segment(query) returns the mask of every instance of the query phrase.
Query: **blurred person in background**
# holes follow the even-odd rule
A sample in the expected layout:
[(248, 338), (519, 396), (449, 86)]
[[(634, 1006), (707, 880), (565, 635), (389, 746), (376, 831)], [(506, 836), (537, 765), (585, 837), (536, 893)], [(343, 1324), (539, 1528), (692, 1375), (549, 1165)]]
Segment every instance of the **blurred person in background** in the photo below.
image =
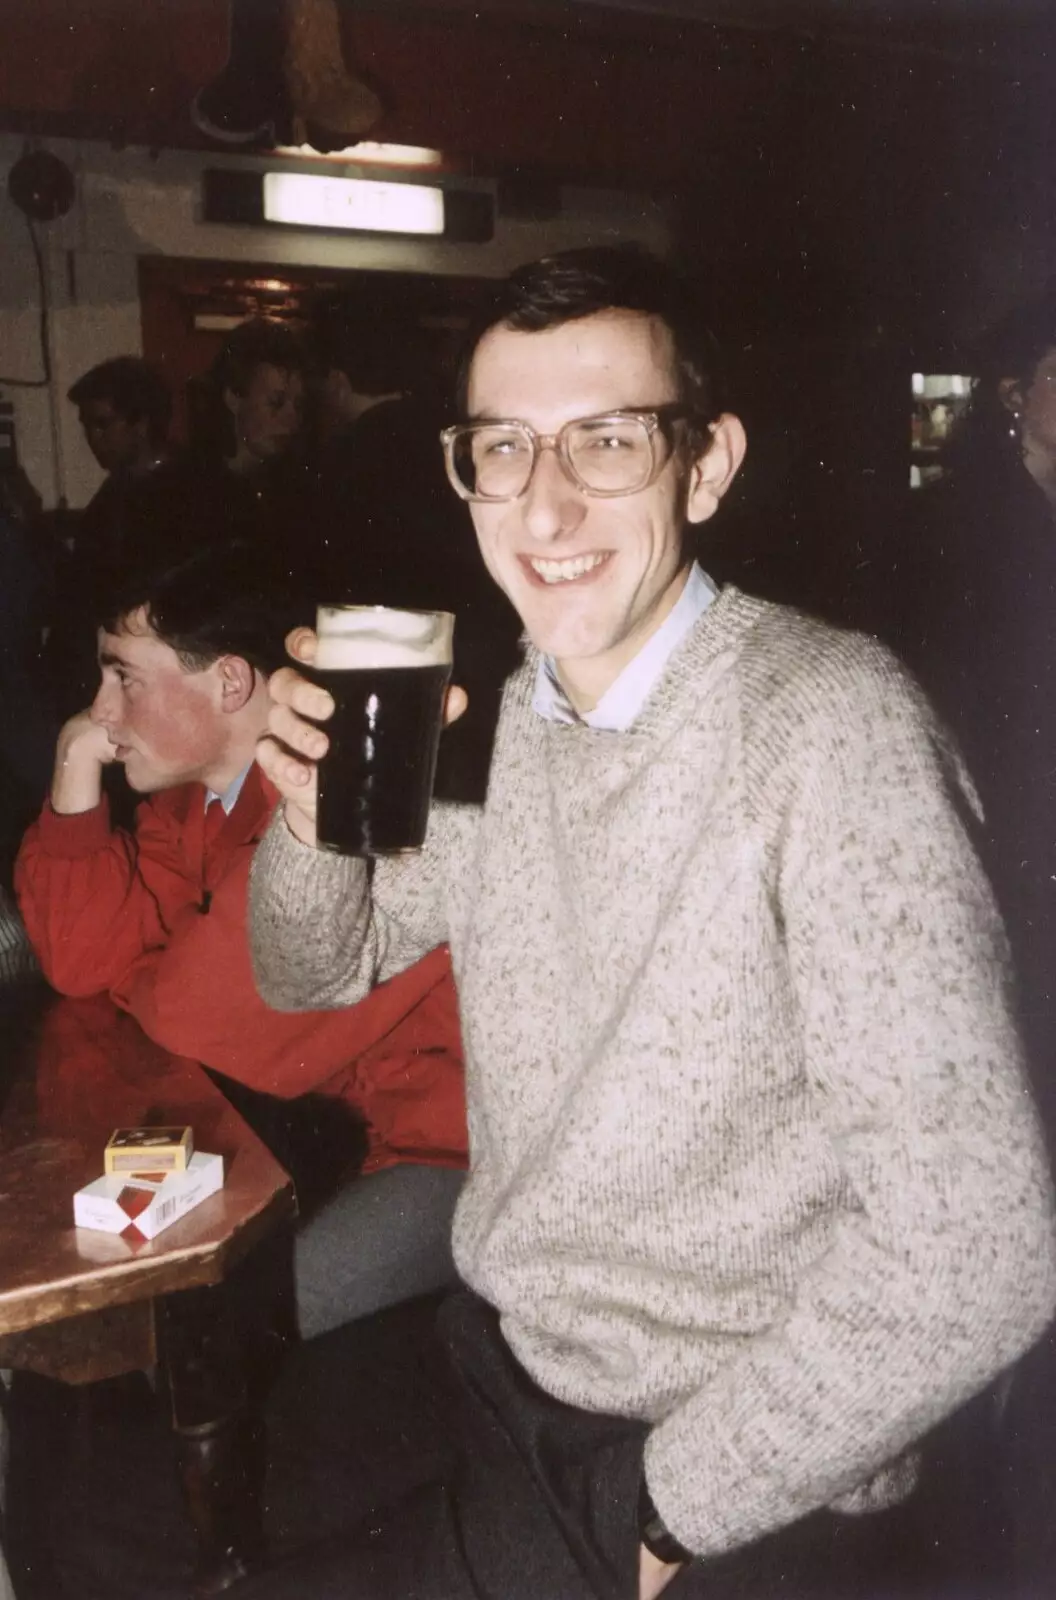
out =
[(441, 743), (436, 792), (446, 799), (483, 800), (501, 686), (516, 663), (519, 626), (515, 612), (488, 577), (480, 561), (467, 507), (450, 492), (438, 433), (449, 415), (443, 379), (421, 330), (410, 323), (395, 329), (343, 303), (320, 307), (315, 328), (321, 371), (320, 446), (315, 471), (321, 567), (328, 601), (445, 610), (455, 613), (455, 676), (469, 690), (469, 710)]
[(146, 361), (134, 356), (119, 356), (93, 367), (71, 386), (67, 398), (76, 406), (87, 444), (99, 466), (109, 475), (96, 497), (96, 501), (118, 482), (144, 475), (168, 458), (167, 441), (172, 409), (171, 393), (163, 379)]
[(190, 388), (191, 418), (189, 455), (176, 489), (184, 511), (181, 520), (190, 538), (203, 510), (212, 526), (223, 526), (226, 537), (249, 539), (282, 565), (293, 582), (310, 570), (308, 555), (311, 536), (305, 456), (307, 417), (313, 390), (312, 363), (300, 334), (285, 325), (255, 318), (240, 325), (230, 335), (203, 378)]
[(1020, 981), (1022, 1025), (1050, 1138), (1056, 1146), (1056, 575), (1056, 288), (1019, 308), (984, 336), (970, 360), (975, 381), (969, 408), (954, 430), (945, 453), (946, 477), (916, 498), (908, 548), (900, 549), (894, 570), (895, 596), (882, 629), (913, 667), (960, 741), (983, 804), (985, 856), (1011, 936)]
[(167, 384), (153, 367), (139, 357), (119, 356), (93, 367), (69, 389), (68, 398), (76, 407), (88, 447), (107, 477), (79, 518), (75, 539), (75, 570), (79, 604), (91, 610), (94, 598), (104, 591), (135, 554), (128, 548), (134, 507), (149, 477), (171, 458), (168, 437), (173, 401)]
[(209, 381), (214, 407), (212, 422), (215, 430), (198, 440), (209, 453), (218, 449), (229, 471), (237, 477), (255, 481), (268, 466), (285, 458), (302, 440), (305, 425), (308, 376), (308, 355), (297, 334), (286, 326), (261, 319), (249, 320), (233, 331), (210, 368)]
[(168, 436), (172, 410), (172, 396), (160, 373), (139, 357), (122, 355), (93, 366), (70, 387), (67, 398), (76, 408), (89, 450), (107, 476), (87, 506), (75, 518), (72, 549), (59, 549), (53, 612), (45, 658), (49, 687), (60, 721), (82, 703), (90, 692), (95, 672), (94, 612), (100, 597), (133, 555), (129, 544), (141, 535), (143, 525), (137, 509), (154, 474), (171, 459)]
[[(910, 530), (913, 543), (900, 570), (895, 643), (910, 661), (959, 738), (982, 801), (984, 816), (983, 850), (1010, 935), (1018, 978), (1020, 1023), (1051, 1153), (1056, 1155), (1056, 290), (1056, 286), (1015, 310), (983, 336), (970, 362), (975, 382), (968, 410), (955, 427), (945, 454), (946, 478), (922, 493)], [(1017, 1600), (1034, 1600), (1050, 1591), (1056, 1564), (1056, 1341), (1052, 1329), (1018, 1366), (1001, 1408), (999, 1473), (1017, 1566)]]
[(371, 321), (354, 308), (339, 304), (320, 310), (316, 331), (322, 371), (318, 487), (327, 572), (336, 590), (359, 603), (382, 603), (449, 608), (465, 567), (476, 570), (471, 525), (462, 507), (451, 502), (438, 436), (446, 417), (441, 386), (432, 371), (430, 352), (414, 326), (393, 327)]
[(313, 588), (306, 535), (310, 520), (303, 450), (307, 399), (311, 386), (309, 356), (298, 334), (284, 325), (256, 319), (241, 324), (231, 333), (206, 373), (188, 385), (189, 447), (153, 473), (133, 504), (142, 539), (149, 541), (153, 558), (176, 557), (217, 541), (244, 540), (255, 546), (267, 562), (282, 567), (292, 592), (305, 595)]

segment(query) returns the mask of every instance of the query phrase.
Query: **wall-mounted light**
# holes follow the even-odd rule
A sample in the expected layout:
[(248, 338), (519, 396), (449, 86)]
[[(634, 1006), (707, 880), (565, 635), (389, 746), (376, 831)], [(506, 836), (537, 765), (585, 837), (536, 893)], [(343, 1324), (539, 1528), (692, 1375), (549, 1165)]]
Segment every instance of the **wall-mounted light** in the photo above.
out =
[(492, 238), (494, 229), (494, 202), (490, 193), (478, 190), (333, 177), (323, 174), (211, 169), (203, 173), (203, 212), (206, 222), (236, 223), (423, 237), (463, 242), (484, 242)]
[(309, 144), (276, 147), (276, 154), (310, 159), (317, 162), (326, 161), (355, 162), (367, 164), (416, 168), (436, 168), (443, 165), (444, 159), (442, 152), (431, 148), (375, 141), (361, 141), (339, 150), (320, 152)]
[(445, 230), (444, 194), (440, 188), (421, 185), (268, 171), (263, 177), (263, 209), (265, 221), (295, 226), (344, 230), (441, 236)]

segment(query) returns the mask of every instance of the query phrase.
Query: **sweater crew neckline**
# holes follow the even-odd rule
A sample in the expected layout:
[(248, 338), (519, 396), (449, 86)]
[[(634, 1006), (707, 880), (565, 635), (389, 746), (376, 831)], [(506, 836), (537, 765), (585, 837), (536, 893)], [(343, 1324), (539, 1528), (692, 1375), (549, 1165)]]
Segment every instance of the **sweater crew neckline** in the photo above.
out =
[[(758, 605), (733, 585), (726, 585), (702, 612), (672, 652), (631, 725), (625, 729), (594, 727), (583, 721), (557, 721), (535, 714), (532, 719), (541, 741), (575, 742), (579, 749), (612, 750), (615, 741), (626, 745), (650, 744), (684, 719), (686, 694), (699, 699), (702, 672), (737, 641), (756, 620)], [(518, 698), (531, 708), (542, 656), (529, 645), (518, 684)]]

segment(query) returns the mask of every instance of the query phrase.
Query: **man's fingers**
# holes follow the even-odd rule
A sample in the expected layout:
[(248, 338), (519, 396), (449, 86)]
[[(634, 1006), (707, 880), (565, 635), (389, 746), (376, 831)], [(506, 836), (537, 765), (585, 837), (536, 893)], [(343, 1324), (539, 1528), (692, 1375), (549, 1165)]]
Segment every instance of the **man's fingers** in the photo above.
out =
[(303, 758), (312, 763), (317, 762), (327, 751), (329, 744), (326, 734), (313, 723), (307, 721), (289, 706), (282, 704), (273, 704), (269, 711), (268, 730), (271, 736), (286, 747), (293, 756)]
[(283, 743), (272, 737), (266, 735), (259, 740), (256, 747), (256, 758), (263, 772), (282, 793), (300, 792), (307, 800), (315, 774), (313, 766), (297, 758)]
[(468, 696), (465, 690), (459, 686), (453, 685), (447, 691), (444, 710), (444, 719), (445, 725), (449, 725), (456, 721), (464, 714), (468, 707)]
[(317, 632), (306, 626), (300, 626), (290, 631), (285, 641), (288, 654), (296, 661), (310, 666), (314, 663), (318, 641)]
[(316, 720), (325, 720), (333, 714), (334, 702), (329, 692), (304, 678), (292, 668), (282, 667), (270, 676), (268, 686), (270, 696), (275, 706), (290, 708), (301, 717)]

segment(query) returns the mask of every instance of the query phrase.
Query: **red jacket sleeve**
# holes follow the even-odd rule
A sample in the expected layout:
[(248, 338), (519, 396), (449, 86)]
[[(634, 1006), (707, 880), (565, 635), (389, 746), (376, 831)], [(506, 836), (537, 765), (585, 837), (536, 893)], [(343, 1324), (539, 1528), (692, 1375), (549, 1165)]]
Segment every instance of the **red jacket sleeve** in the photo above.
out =
[(440, 947), (350, 1008), (324, 1012), (275, 1013), (265, 1005), (254, 985), (246, 928), (248, 875), (259, 829), (266, 821), (271, 796), (246, 789), (242, 812), (223, 828), (213, 847), (210, 897), (204, 900), (195, 829), (205, 820), (199, 797), (170, 791), (151, 798), (137, 811), (135, 836), (111, 828), (106, 805), (78, 816), (58, 816), (48, 806), (22, 842), (16, 880), (23, 914), (47, 977), (60, 992), (80, 998), (106, 992), (165, 1050), (194, 1059), (256, 1089), (287, 1099), (313, 1091), (346, 1097), (360, 1108), (372, 1126), (368, 1170), (405, 1158), (463, 1166), (466, 1146), (463, 1076), (456, 1000), (447, 948)]
[[(46, 978), (61, 994), (83, 997), (110, 990), (132, 963), (149, 952), (162, 949), (167, 939), (156, 894), (139, 871), (139, 843), (124, 830), (111, 828), (106, 799), (91, 812), (69, 815), (53, 813), (49, 802), (24, 837), (16, 862), (15, 885), (22, 917)], [(150, 802), (140, 807), (136, 830), (151, 832)]]

